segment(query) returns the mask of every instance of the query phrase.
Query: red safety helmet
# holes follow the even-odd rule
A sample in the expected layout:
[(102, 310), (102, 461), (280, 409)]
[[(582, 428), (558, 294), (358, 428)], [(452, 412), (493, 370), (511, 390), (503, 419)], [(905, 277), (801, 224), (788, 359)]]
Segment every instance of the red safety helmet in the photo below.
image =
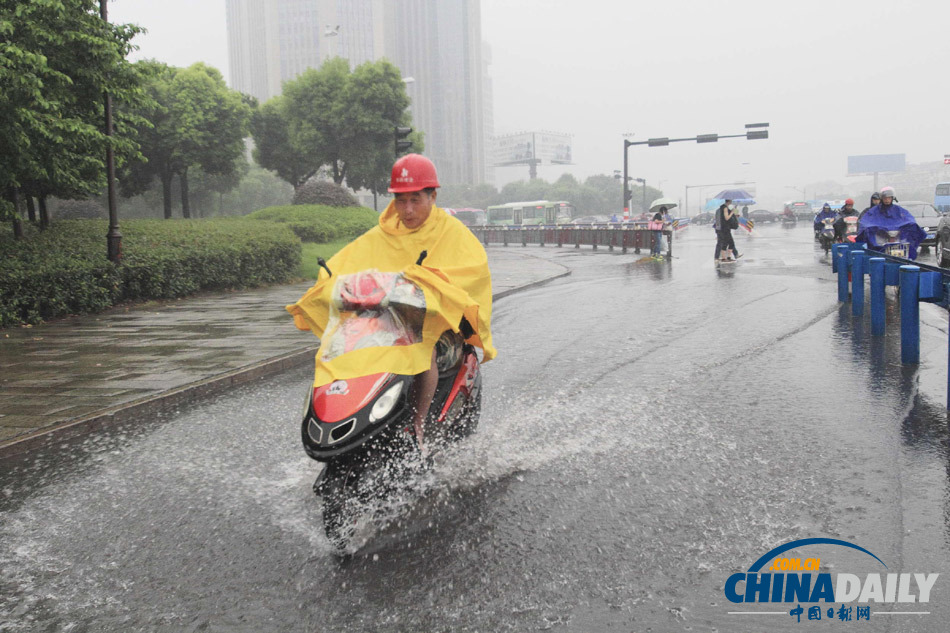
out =
[(845, 200), (845, 204), (847, 205), (849, 204), (853, 205), (854, 204), (854, 200), (850, 198), (849, 198)]
[(388, 191), (392, 193), (403, 193), (419, 191), (428, 188), (435, 188), (439, 187), (436, 169), (431, 160), (419, 154), (408, 154), (399, 158), (393, 165), (390, 185)]

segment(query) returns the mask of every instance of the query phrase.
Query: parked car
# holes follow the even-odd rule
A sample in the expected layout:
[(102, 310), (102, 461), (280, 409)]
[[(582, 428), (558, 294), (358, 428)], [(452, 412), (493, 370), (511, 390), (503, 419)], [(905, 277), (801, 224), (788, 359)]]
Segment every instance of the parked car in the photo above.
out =
[(927, 236), (920, 244), (921, 250), (931, 246), (935, 246), (937, 242), (937, 235), (938, 227), (943, 217), (942, 215), (931, 203), (923, 201), (901, 201), (896, 203), (908, 210), (914, 217), (920, 227), (926, 232)]
[(765, 209), (755, 209), (749, 213), (749, 217), (757, 224), (768, 223), (774, 222), (778, 220), (778, 214)]
[(705, 212), (697, 215), (692, 218), (691, 223), (694, 224), (710, 224), (714, 222), (715, 218), (715, 212)]

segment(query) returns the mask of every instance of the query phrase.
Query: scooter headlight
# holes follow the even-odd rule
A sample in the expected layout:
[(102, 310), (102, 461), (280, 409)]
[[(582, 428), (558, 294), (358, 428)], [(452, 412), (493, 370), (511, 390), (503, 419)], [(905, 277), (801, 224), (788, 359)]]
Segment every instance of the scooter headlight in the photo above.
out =
[(400, 382), (386, 390), (375, 402), (370, 413), (369, 419), (372, 424), (386, 417), (393, 409), (397, 403), (402, 390), (402, 383)]

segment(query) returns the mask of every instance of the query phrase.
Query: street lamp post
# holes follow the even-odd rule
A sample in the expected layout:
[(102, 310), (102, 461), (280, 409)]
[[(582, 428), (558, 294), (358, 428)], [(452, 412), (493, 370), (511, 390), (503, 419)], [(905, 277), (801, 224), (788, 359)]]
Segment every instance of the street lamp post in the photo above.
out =
[[(116, 264), (121, 263), (122, 255), (122, 235), (119, 230), (115, 182), (115, 163), (112, 142), (113, 128), (111, 95), (107, 92), (104, 97), (104, 112), (105, 134), (107, 143), (106, 150), (107, 191), (110, 224), (107, 236), (107, 255), (109, 260)], [(100, 0), (100, 16), (103, 22), (108, 23), (108, 15), (107, 0)]]

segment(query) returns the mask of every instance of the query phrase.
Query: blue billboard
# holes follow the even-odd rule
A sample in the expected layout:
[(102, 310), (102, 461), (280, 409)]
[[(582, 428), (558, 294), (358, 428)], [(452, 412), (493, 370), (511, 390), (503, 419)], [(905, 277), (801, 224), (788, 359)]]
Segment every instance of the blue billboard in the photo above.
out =
[(880, 154), (876, 155), (868, 155), (848, 156), (848, 175), (869, 174), (873, 173), (894, 172), (901, 172), (905, 170), (905, 154)]

